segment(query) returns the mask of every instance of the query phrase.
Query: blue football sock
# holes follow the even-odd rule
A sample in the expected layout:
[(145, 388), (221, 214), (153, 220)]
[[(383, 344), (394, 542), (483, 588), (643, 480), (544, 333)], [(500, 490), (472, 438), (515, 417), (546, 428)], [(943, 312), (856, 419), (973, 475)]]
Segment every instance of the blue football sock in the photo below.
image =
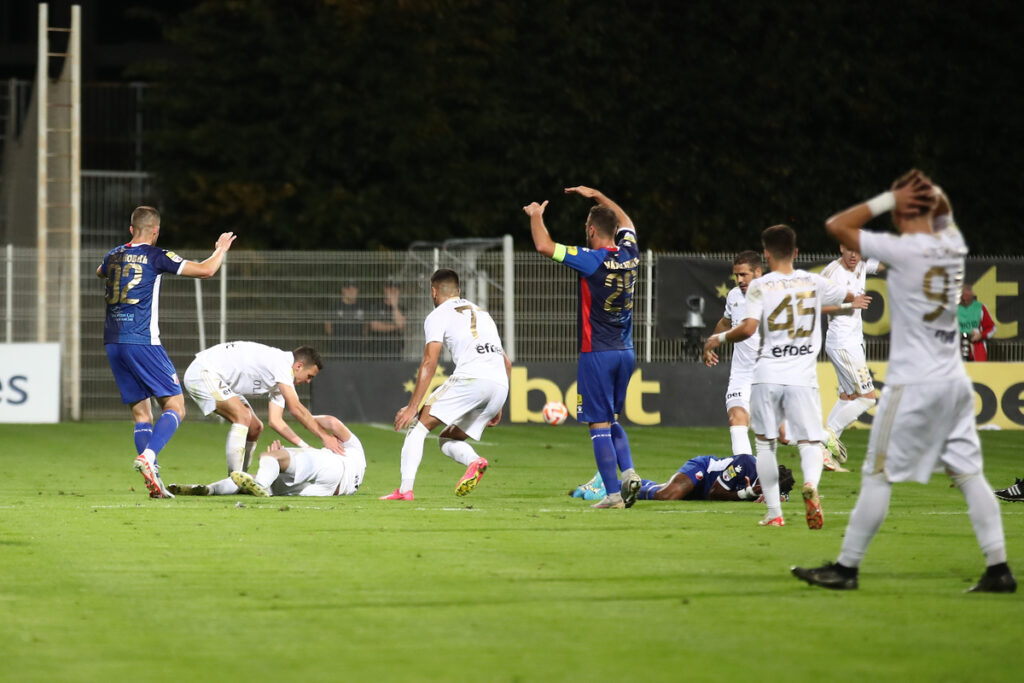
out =
[(633, 463), (629, 441), (625, 431), (618, 422), (612, 422), (610, 430), (612, 439), (614, 445), (619, 471), (625, 471), (633, 467)]
[(180, 419), (177, 413), (172, 410), (165, 410), (155, 424), (152, 432), (152, 436), (147, 447), (155, 453), (153, 454), (158, 454), (171, 438), (180, 424)]
[(147, 448), (152, 436), (153, 430), (152, 424), (148, 422), (136, 422), (134, 429), (134, 441), (136, 449), (136, 453), (141, 454)]
[(590, 433), (597, 467), (608, 491), (617, 491), (618, 483), (617, 459), (610, 428), (591, 428)]
[(661, 484), (652, 480), (642, 479), (641, 482), (641, 486), (637, 495), (637, 499), (649, 500), (653, 500), (655, 496), (654, 494), (660, 489)]

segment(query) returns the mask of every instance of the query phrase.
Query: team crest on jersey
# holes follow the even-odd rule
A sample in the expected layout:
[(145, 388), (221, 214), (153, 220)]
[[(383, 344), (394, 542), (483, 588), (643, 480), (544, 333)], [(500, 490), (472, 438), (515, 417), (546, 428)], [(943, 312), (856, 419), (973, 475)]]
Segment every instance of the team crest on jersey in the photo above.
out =
[(704, 472), (697, 472), (695, 476), (698, 481), (702, 481), (704, 477)]
[(180, 262), (184, 260), (183, 258), (172, 251), (168, 251), (164, 253), (169, 259), (175, 262)]

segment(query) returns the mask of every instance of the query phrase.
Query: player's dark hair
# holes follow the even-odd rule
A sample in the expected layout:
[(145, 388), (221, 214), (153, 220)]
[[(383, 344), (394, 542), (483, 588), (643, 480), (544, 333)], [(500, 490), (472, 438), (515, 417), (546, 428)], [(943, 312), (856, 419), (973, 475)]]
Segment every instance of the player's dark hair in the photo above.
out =
[(598, 205), (591, 208), (587, 218), (587, 226), (593, 226), (598, 234), (606, 238), (610, 238), (614, 236), (617, 226), (618, 221), (614, 211), (606, 207)]
[(762, 259), (762, 255), (752, 250), (746, 250), (739, 253), (735, 258), (732, 265), (748, 265), (752, 271), (758, 269), (763, 269)]
[(458, 274), (454, 270), (448, 269), (439, 269), (432, 274), (430, 280), (431, 286), (436, 289), (445, 296), (454, 296), (460, 294), (460, 283)]
[(780, 494), (788, 495), (794, 487), (795, 480), (792, 471), (783, 465), (778, 465), (779, 477)]
[(148, 230), (157, 226), (160, 224), (160, 215), (157, 209), (149, 206), (139, 206), (131, 213), (131, 225), (137, 229), (144, 230)]
[(762, 243), (766, 251), (776, 259), (784, 259), (793, 257), (796, 247), (796, 232), (788, 225), (780, 224), (765, 229), (762, 234)]
[(315, 365), (319, 370), (323, 368), (322, 360), (319, 354), (313, 347), (307, 346), (300, 346), (293, 350), (293, 355), (294, 361), (302, 363), (306, 367)]

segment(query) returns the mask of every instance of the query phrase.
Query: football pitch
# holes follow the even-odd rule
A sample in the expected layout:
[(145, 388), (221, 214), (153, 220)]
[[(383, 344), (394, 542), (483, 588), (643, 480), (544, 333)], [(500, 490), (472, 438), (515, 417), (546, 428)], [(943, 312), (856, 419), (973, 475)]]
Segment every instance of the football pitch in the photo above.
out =
[[(847, 431), (852, 473), (825, 473), (821, 488), (826, 528), (808, 531), (799, 499), (785, 504), (786, 528), (759, 528), (763, 507), (752, 503), (640, 502), (631, 510), (594, 510), (565, 494), (595, 472), (586, 430), (578, 425), (493, 428), (477, 449), (492, 465), (474, 493), (459, 499), (452, 490), (463, 470), (428, 440), (413, 502), (379, 501), (399, 483), (400, 436), (381, 426), (350, 424), (367, 448), (367, 479), (356, 496), (337, 498), (182, 497), (151, 501), (133, 464), (131, 425), (119, 423), (0, 425), (0, 680), (153, 681), (293, 680), (316, 681), (550, 681), (631, 680), (976, 681), (1019, 680), (1022, 595), (963, 594), (985, 569), (961, 495), (939, 474), (929, 486), (897, 485), (889, 515), (861, 568), (860, 591), (834, 592), (810, 587), (788, 575), (791, 564), (816, 565), (835, 558), (857, 490), (867, 431)], [(663, 482), (690, 456), (729, 453), (727, 429), (633, 428), (629, 431), (638, 472)], [(205, 483), (223, 477), (225, 425), (187, 420), (160, 458), (165, 482)], [(999, 489), (1024, 474), (1021, 432), (983, 432), (988, 481)], [(1024, 505), (1001, 503), (1011, 566), (1024, 579)], [(800, 472), (795, 448), (781, 447), (780, 462)]]

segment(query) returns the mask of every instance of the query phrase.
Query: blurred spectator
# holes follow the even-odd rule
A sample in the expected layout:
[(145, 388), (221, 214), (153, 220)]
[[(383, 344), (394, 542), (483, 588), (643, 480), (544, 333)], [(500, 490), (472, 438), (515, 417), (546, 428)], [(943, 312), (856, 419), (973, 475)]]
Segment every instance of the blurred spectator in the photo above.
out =
[(365, 340), (367, 315), (363, 305), (359, 300), (359, 285), (352, 281), (345, 281), (341, 287), (341, 299), (334, 306), (324, 324), (324, 330), (328, 340), (327, 350), (330, 356), (347, 359), (363, 358), (367, 346)]
[(369, 349), (371, 356), (375, 358), (400, 359), (403, 351), (406, 316), (400, 305), (400, 287), (397, 281), (387, 280), (383, 287), (383, 295), (380, 303), (375, 309), (369, 323)]
[(986, 340), (993, 337), (996, 329), (995, 324), (985, 305), (974, 297), (972, 285), (964, 283), (958, 308), (958, 319), (960, 332), (967, 335), (971, 345), (970, 361), (983, 362), (988, 360)]

